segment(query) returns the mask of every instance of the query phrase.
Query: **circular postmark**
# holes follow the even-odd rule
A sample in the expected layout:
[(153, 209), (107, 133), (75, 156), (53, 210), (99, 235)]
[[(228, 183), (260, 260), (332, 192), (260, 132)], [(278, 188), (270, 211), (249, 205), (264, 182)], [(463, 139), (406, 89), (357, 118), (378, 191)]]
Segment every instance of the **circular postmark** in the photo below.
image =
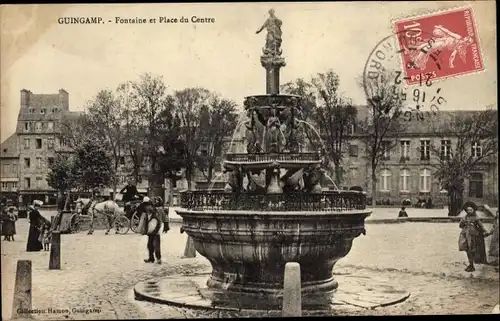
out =
[[(415, 120), (424, 120), (424, 115), (436, 115), (440, 107), (447, 103), (442, 94), (442, 89), (433, 80), (437, 77), (435, 70), (440, 70), (443, 63), (439, 56), (440, 51), (433, 47), (436, 41), (433, 35), (424, 33), (420, 30), (409, 29), (391, 34), (379, 41), (369, 55), (363, 71), (363, 88), (369, 104), (373, 106), (378, 106), (383, 112), (387, 114), (396, 112), (408, 121)], [(433, 71), (425, 72), (425, 65), (430, 63), (435, 64)]]

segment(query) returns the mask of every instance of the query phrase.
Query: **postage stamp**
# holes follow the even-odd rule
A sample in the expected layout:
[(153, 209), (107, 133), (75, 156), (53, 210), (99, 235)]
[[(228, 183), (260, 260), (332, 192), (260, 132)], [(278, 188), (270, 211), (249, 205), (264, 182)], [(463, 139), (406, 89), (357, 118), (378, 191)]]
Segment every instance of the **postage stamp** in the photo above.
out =
[(406, 76), (407, 84), (411, 85), (420, 82), (422, 75), (429, 75), (435, 80), (444, 79), (472, 73), (482, 71), (484, 67), (472, 7), (463, 8), (395, 21), (395, 30), (397, 34)]

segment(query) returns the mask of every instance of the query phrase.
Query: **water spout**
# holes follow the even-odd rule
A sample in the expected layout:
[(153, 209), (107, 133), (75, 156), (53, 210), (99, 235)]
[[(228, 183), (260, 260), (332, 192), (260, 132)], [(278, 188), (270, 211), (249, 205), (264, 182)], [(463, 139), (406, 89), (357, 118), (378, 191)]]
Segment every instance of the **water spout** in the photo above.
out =
[(223, 172), (220, 172), (212, 181), (208, 189), (209, 190), (211, 190), (213, 187), (218, 178), (223, 175)]
[(334, 188), (334, 190), (337, 190), (338, 192), (339, 189), (337, 185), (331, 177), (325, 172), (323, 172), (323, 176), (327, 179), (333, 184)]
[(248, 118), (245, 113), (246, 112), (241, 112), (239, 115), (237, 124), (234, 131), (233, 132), (232, 138), (230, 142), (229, 148), (232, 152), (233, 146), (233, 142), (235, 138), (238, 133), (238, 130), (244, 122), (248, 120)]

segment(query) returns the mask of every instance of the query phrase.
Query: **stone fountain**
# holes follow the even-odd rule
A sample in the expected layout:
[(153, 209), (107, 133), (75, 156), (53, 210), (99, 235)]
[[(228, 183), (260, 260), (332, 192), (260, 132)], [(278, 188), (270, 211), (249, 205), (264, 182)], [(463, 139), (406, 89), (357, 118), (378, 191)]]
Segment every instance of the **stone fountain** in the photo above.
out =
[(247, 153), (228, 153), (224, 162), (224, 168), (229, 177), (225, 190), (212, 190), (186, 191), (181, 196), (181, 210), (176, 211), (183, 219), (183, 228), (193, 240), (196, 250), (211, 262), (212, 272), (207, 284), (208, 290), (213, 290), (213, 299), (226, 297), (235, 298), (241, 295), (272, 305), (279, 305), (283, 287), (284, 267), (287, 262), (299, 262), (301, 267), (303, 299), (304, 304), (317, 304), (323, 299), (328, 300), (338, 285), (333, 276), (332, 270), (336, 262), (349, 253), (354, 239), (365, 232), (364, 219), (372, 213), (366, 206), (366, 197), (363, 192), (353, 191), (326, 190), (320, 185), (325, 171), (321, 168), (324, 159), (318, 151), (304, 151), (301, 145), (301, 96), (279, 94), (280, 68), (286, 65), (281, 53), (281, 22), (271, 9), (270, 16), (258, 32), (267, 27), (267, 39), (260, 62), (266, 71), (266, 94), (246, 97), (244, 105), (248, 118), (246, 125)]
[[(227, 153), (224, 166), (229, 181), (223, 190), (208, 190), (186, 191), (181, 194), (181, 209), (176, 211), (183, 219), (183, 229), (192, 239), (197, 252), (211, 262), (212, 270), (204, 287), (200, 285), (193, 296), (198, 305), (227, 308), (260, 310), (279, 309), (282, 303), (285, 263), (298, 262), (301, 268), (302, 309), (316, 309), (329, 305), (338, 286), (333, 274), (333, 269), (336, 262), (348, 254), (355, 238), (365, 233), (365, 218), (371, 214), (371, 210), (366, 208), (366, 196), (364, 192), (329, 189), (324, 187), (324, 157), (320, 152), (308, 149), (303, 133), (302, 122), (302, 100), (299, 96), (279, 94), (279, 71), (286, 64), (281, 51), (281, 22), (271, 9), (270, 16), (257, 33), (267, 27), (267, 39), (260, 62), (266, 71), (266, 94), (246, 97), (244, 103), (247, 116), (246, 127), (246, 153)], [(186, 292), (179, 291), (180, 296), (186, 296)]]

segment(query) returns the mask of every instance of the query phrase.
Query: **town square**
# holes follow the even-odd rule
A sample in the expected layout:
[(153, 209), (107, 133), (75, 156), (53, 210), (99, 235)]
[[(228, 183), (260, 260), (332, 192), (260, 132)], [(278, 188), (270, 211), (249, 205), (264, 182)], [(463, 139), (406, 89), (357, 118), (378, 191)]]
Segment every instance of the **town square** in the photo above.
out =
[[(499, 314), (498, 114), (494, 80), (496, 65), (492, 3), (358, 3), (274, 4), (177, 4), (121, 6), (42, 5), (1, 7), (2, 17), (22, 15), (27, 29), (45, 13), (54, 17), (37, 43), (22, 57), (11, 50), (2, 63), (8, 70), (2, 84), (2, 134), (1, 145), (2, 319), (142, 319), (398, 315)], [(348, 18), (367, 16), (382, 6), (385, 10), (371, 22), (352, 23)], [(2, 31), (12, 43), (19, 40), (13, 19)], [(88, 16), (101, 20), (97, 24), (63, 23)], [(155, 18), (167, 14), (172, 18), (167, 32)], [(123, 24), (118, 17), (140, 18), (141, 24)], [(370, 30), (362, 40), (356, 35), (362, 23)], [(337, 21), (328, 13), (346, 17)], [(34, 72), (30, 65), (44, 66)]]

